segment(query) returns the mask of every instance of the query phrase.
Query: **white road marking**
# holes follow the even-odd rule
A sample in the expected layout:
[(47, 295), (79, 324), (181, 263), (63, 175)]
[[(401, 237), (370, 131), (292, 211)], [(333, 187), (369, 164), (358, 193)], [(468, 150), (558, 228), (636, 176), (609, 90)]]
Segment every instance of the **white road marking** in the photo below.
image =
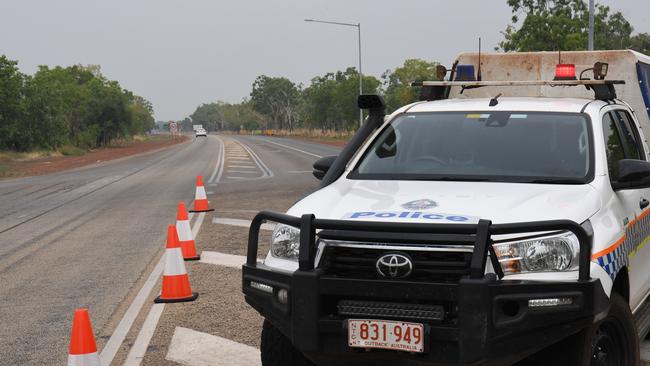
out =
[(208, 182), (214, 182), (217, 177), (223, 169), (223, 161), (225, 150), (224, 143), (220, 138), (215, 136), (218, 141), (219, 141), (220, 145), (220, 150), (216, 165), (214, 170), (213, 173), (208, 180)]
[(190, 366), (254, 366), (261, 365), (260, 355), (260, 351), (253, 347), (239, 343), (220, 337), (182, 327), (176, 327), (166, 357), (167, 360)]
[[(212, 223), (217, 224), (234, 226), (243, 227), (250, 227), (252, 221), (248, 220), (231, 218), (225, 218), (213, 217)], [(265, 223), (261, 225), (261, 230), (266, 230), (273, 231), (276, 225), (277, 224), (273, 224)]]
[[(160, 304), (154, 304), (151, 308), (143, 325), (139, 332), (137, 337), (128, 355), (124, 365), (131, 366), (139, 366), (143, 359), (152, 337), (156, 329), (157, 324), (164, 309), (164, 303)], [(205, 217), (205, 213), (203, 212), (198, 214), (197, 218), (192, 228), (192, 233), (193, 237), (196, 237)], [(161, 261), (166, 257), (163, 255)]]
[(246, 256), (234, 255), (211, 251), (201, 251), (201, 258), (199, 262), (209, 264), (228, 267), (237, 269), (241, 269), (242, 265), (246, 263)]
[(280, 146), (297, 151), (317, 158), (322, 158), (323, 156), (312, 153), (293, 147), (264, 139), (263, 141), (274, 144)]
[[(165, 255), (163, 253), (158, 262), (127, 310), (110, 337), (100, 354), (100, 360), (103, 365), (109, 365), (113, 360), (143, 306), (161, 275), (164, 269), (164, 261)], [(191, 221), (195, 213), (190, 213), (187, 218)], [(196, 222), (204, 220), (199, 216)]]
[(256, 171), (250, 171), (232, 170), (231, 171), (230, 169), (226, 171), (229, 173), (237, 173), (254, 174), (258, 172)]
[(163, 303), (153, 305), (145, 320), (141, 329), (123, 365), (126, 366), (139, 366), (145, 356), (148, 346), (155, 331), (158, 322), (163, 312), (165, 304)]
[(257, 166), (263, 171), (264, 175), (263, 175), (257, 179), (259, 179), (273, 177), (274, 175), (270, 168), (269, 168), (254, 151), (244, 144), (238, 141), (237, 142), (246, 150), (247, 150), (251, 157), (254, 161)]
[(161, 258), (138, 293), (101, 352), (100, 357), (101, 364), (105, 365), (109, 365), (112, 361), (129, 331), (132, 325), (148, 297), (163, 271), (164, 262)]
[(213, 174), (208, 181), (209, 181), (211, 186), (216, 186), (220, 179), (223, 173), (223, 170), (225, 158), (225, 142), (218, 137), (217, 138), (221, 144), (221, 150), (219, 156), (219, 158), (216, 164), (214, 173)]

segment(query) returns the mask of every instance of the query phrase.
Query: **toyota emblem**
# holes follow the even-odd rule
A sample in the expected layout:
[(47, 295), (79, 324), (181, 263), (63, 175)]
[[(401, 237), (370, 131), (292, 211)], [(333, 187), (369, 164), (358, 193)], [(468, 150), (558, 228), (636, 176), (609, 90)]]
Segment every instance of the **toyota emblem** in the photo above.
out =
[(413, 267), (411, 259), (406, 255), (394, 253), (390, 253), (382, 256), (376, 261), (376, 270), (379, 275), (385, 278), (393, 278), (391, 279), (405, 278), (411, 274)]

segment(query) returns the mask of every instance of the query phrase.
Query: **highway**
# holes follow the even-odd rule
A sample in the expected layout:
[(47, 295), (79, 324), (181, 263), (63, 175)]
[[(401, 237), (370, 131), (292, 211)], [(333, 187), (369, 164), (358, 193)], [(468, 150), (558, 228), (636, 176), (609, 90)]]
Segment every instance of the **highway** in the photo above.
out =
[(228, 196), (233, 205), (248, 208), (251, 212), (265, 208), (266, 191), (281, 190), (291, 202), (317, 185), (310, 173), (311, 166), (318, 156), (335, 154), (339, 149), (329, 146), (288, 139), (257, 137), (211, 135), (159, 151), (99, 164), (81, 169), (42, 176), (0, 181), (0, 324), (0, 365), (26, 365), (65, 364), (73, 309), (80, 307), (89, 307), (100, 351), (163, 252), (166, 225), (174, 221), (178, 202), (183, 201), (189, 204), (193, 198), (196, 175), (203, 175), (210, 200), (217, 203), (221, 196)]
[(187, 202), (193, 198), (193, 186), (197, 174), (210, 175), (218, 158), (220, 142), (212, 137), (180, 144), (169, 149), (110, 162), (78, 170), (21, 179), (0, 181), (0, 309), (0, 365), (32, 364), (63, 364), (66, 358), (71, 318), (75, 307), (89, 307), (95, 330), (101, 333), (136, 282), (141, 278), (151, 261), (162, 252), (166, 225), (174, 221), (176, 205), (182, 200)]
[[(245, 255), (249, 220), (259, 211), (265, 209), (283, 212), (299, 199), (318, 187), (318, 181), (311, 175), (312, 163), (320, 157), (338, 154), (339, 148), (307, 141), (284, 138), (234, 135), (211, 135), (158, 151), (51, 175), (0, 181), (0, 323), (0, 365), (42, 365), (66, 364), (73, 309), (88, 306), (103, 365), (259, 365), (259, 346), (262, 318), (245, 303), (241, 291), (241, 264)], [(178, 201), (192, 203), (195, 177), (203, 174), (212, 212), (194, 215), (193, 225), (198, 249), (204, 258), (198, 262), (186, 262), (193, 290), (201, 294), (196, 301), (182, 304), (152, 304), (160, 289), (160, 261), (164, 246), (166, 225), (174, 222)], [(262, 230), (259, 259), (267, 253), (270, 231)], [(650, 357), (650, 341), (642, 344), (642, 359)]]

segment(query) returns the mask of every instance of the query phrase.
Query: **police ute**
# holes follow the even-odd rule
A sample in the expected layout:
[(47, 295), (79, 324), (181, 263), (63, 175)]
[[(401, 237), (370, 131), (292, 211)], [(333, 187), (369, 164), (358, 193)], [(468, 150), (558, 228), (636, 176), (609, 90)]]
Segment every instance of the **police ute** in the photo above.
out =
[[(261, 338), (262, 365), (550, 365), (639, 366), (639, 345), (650, 329), (650, 154), (650, 57), (631, 51), (595, 51), (590, 52), (462, 53), (451, 67), (437, 66), (437, 80), (416, 82), (421, 101), (402, 107), (386, 117), (383, 99), (376, 95), (360, 95), (357, 105), (368, 112), (368, 118), (338, 156), (321, 158), (314, 165), (314, 175), (321, 180), (320, 188), (295, 204), (286, 213), (258, 212), (250, 227), (247, 260), (243, 268), (243, 290), (246, 302), (265, 318)], [(259, 231), (263, 222), (275, 223), (268, 254), (259, 252)]]

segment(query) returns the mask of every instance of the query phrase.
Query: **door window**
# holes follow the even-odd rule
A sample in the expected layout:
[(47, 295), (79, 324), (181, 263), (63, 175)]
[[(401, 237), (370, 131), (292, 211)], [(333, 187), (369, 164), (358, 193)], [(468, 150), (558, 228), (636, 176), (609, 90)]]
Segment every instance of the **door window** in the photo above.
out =
[(636, 159), (645, 160), (645, 159), (641, 142), (637, 129), (630, 114), (626, 111), (621, 110), (618, 110), (611, 112), (613, 116), (617, 120), (621, 135), (622, 141), (624, 145), (623, 148), (626, 154), (626, 158), (631, 159)]
[(625, 158), (625, 154), (617, 126), (610, 113), (606, 113), (603, 117), (602, 123), (604, 140), (606, 149), (607, 162), (609, 175), (611, 181), (615, 181), (618, 176), (618, 169), (617, 162)]

